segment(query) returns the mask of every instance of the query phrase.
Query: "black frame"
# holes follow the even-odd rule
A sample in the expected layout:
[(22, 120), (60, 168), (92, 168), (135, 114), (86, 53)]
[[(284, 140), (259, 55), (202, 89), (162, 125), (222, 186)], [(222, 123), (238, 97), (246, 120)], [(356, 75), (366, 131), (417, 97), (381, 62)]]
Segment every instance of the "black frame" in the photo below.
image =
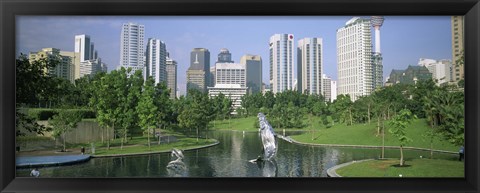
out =
[[(478, 119), (479, 83), (480, 27), (480, 0), (255, 0), (138, 0), (106, 0), (102, 1), (88, 0), (0, 0), (0, 43), (0, 84), (0, 191), (5, 192), (329, 192), (434, 192), (479, 192), (479, 133), (480, 125)], [(105, 178), (95, 179), (83, 178), (69, 179), (15, 178), (15, 67), (15, 15), (373, 15), (465, 15), (465, 88), (466, 145), (465, 178), (441, 178), (409, 179), (381, 178), (277, 178), (273, 179), (253, 178), (163, 178), (159, 179), (149, 178)]]

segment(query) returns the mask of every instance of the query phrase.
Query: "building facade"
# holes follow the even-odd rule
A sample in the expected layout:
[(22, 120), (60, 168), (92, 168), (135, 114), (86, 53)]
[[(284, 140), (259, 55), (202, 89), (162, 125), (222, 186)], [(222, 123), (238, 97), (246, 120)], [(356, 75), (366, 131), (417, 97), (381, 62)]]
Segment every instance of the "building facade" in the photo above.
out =
[(324, 95), (324, 87), (322, 86), (323, 58), (323, 47), (322, 38), (305, 38), (298, 41), (297, 54), (297, 88), (298, 92), (311, 94)]
[(133, 23), (124, 23), (122, 26), (121, 36), (120, 43), (120, 67), (128, 68), (132, 68), (131, 74), (138, 70), (142, 70), (145, 76), (145, 50), (144, 41), (145, 29), (144, 25)]
[(331, 78), (324, 74), (322, 76), (322, 84), (323, 90), (321, 95), (324, 96), (325, 100), (325, 102), (330, 101), (328, 102), (332, 102), (332, 91), (331, 86), (332, 88), (332, 82)]
[(240, 108), (241, 107), (242, 97), (247, 94), (247, 87), (242, 87), (241, 85), (237, 84), (216, 84), (215, 87), (208, 87), (208, 93), (211, 98), (218, 96), (221, 93), (227, 97), (232, 101), (232, 106), (233, 110), (232, 114), (237, 114), (236, 109)]
[(269, 45), (270, 73), (270, 83), (273, 93), (282, 92), (286, 90), (293, 90), (294, 74), (294, 69), (293, 65), (294, 57), (294, 38), (293, 34), (275, 34), (270, 37)]
[(432, 72), (432, 78), (436, 81), (437, 85), (440, 85), (448, 83), (454, 79), (452, 79), (453, 73), (453, 66), (451, 61), (446, 59), (440, 60), (439, 60), (420, 58), (418, 64), (420, 66), (424, 66), (428, 69), (431, 74)]
[(217, 63), (215, 67), (216, 69), (215, 78), (216, 80), (215, 85), (220, 84), (224, 85), (229, 84), (237, 84), (241, 86), (242, 87), (246, 87), (246, 71), (245, 64), (229, 63)]
[(76, 52), (80, 54), (80, 62), (83, 62), (87, 60), (93, 59), (92, 55), (90, 54), (93, 52), (92, 48), (93, 43), (91, 41), (90, 36), (83, 34), (81, 35), (76, 35), (75, 38), (75, 45), (74, 52)]
[(464, 79), (464, 64), (459, 63), (458, 61), (463, 60), (464, 56), (464, 16), (452, 16), (451, 19), (451, 23), (452, 27), (451, 31), (452, 35), (452, 56), (453, 70), (453, 74), (452, 81), (457, 82), (463, 79)]
[(262, 91), (262, 59), (260, 55), (252, 55), (248, 54), (241, 57), (240, 62), (241, 64), (245, 65), (246, 73), (246, 85), (248, 88), (248, 93), (253, 94), (253, 93), (257, 93)]
[(176, 98), (177, 92), (177, 62), (174, 60), (170, 58), (167, 58), (166, 61), (166, 66), (167, 86), (170, 90), (170, 98), (172, 99)]
[(337, 55), (338, 85), (338, 94), (349, 94), (352, 100), (354, 101), (360, 97), (368, 95), (374, 91), (375, 82), (374, 71), (372, 64), (372, 57), (371, 24), (370, 19), (363, 19), (358, 17), (354, 17), (346, 23), (344, 27), (338, 29), (336, 33)]
[(68, 80), (73, 83), (75, 79), (75, 68), (80, 66), (80, 54), (75, 52), (60, 51), (60, 49), (54, 48), (44, 48), (37, 52), (29, 52), (29, 61), (31, 62), (47, 58), (47, 59), (56, 61), (58, 62), (57, 66), (49, 70), (45, 69), (45, 73), (49, 74), (49, 75), (61, 78)]
[(388, 85), (401, 84), (416, 84), (418, 81), (432, 79), (432, 73), (424, 66), (412, 66), (410, 64), (406, 70), (395, 70), (394, 68), (390, 74), (389, 79), (387, 82)]
[(187, 72), (187, 92), (191, 89), (196, 89), (202, 92), (207, 92), (207, 86), (211, 85), (210, 80), (210, 53), (208, 49), (204, 48), (195, 48), (191, 51), (190, 60), (190, 66)]
[(233, 59), (232, 61), (232, 56), (228, 49), (226, 48), (222, 48), (219, 53), (218, 56), (216, 63), (234, 63)]
[(147, 42), (146, 63), (146, 75), (154, 78), (156, 84), (167, 81), (167, 77), (166, 66), (167, 55), (166, 44), (162, 41), (158, 39), (153, 38), (149, 38)]

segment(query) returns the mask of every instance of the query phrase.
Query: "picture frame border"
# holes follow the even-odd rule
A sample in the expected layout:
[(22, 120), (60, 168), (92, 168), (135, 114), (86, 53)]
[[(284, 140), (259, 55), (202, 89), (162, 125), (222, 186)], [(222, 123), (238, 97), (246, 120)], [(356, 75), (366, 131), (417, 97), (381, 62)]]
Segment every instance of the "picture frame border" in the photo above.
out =
[[(141, 0), (106, 0), (102, 1), (86, 0), (0, 0), (0, 82), (0, 192), (166, 192), (172, 193), (181, 192), (312, 192), (396, 192), (446, 192), (453, 193), (478, 192), (480, 143), (478, 114), (479, 88), (480, 23), (480, 5), (478, 0), (306, 0), (297, 0), (293, 1), (281, 0)], [(193, 15), (206, 16), (236, 15), (241, 16), (271, 16), (282, 15), (299, 16), (334, 15), (465, 15), (465, 103), (465, 152), (465, 178), (293, 178), (16, 178), (15, 159), (15, 44), (15, 17), (22, 15), (40, 16), (55, 15), (71, 16), (76, 15), (113, 16), (117, 15), (154, 16), (166, 15), (173, 16)]]

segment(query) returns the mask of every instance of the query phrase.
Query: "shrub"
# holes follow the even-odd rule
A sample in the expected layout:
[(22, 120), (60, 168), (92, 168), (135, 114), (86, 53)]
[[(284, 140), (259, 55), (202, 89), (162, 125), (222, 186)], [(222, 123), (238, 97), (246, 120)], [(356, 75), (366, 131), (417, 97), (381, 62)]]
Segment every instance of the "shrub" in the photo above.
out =
[[(51, 119), (54, 115), (58, 114), (58, 110), (56, 109), (46, 109), (32, 108), (28, 110), (28, 116), (40, 121), (41, 120), (46, 120)], [(67, 111), (77, 111), (82, 118), (85, 119), (92, 119), (96, 118), (96, 115), (94, 111), (89, 109), (70, 109)]]

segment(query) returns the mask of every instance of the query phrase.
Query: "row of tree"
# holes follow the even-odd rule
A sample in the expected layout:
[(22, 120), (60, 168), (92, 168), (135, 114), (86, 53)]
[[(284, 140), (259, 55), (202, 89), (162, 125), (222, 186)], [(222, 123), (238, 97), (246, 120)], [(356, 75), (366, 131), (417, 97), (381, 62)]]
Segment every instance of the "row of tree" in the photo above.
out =
[(242, 98), (242, 109), (238, 110), (239, 114), (243, 116), (252, 116), (262, 112), (266, 114), (270, 123), (277, 128), (299, 128), (305, 126), (301, 120), (308, 114), (321, 117), (322, 123), (328, 127), (338, 123), (344, 123), (348, 125), (377, 122), (377, 136), (382, 134), (381, 132), (385, 127), (385, 122), (390, 120), (400, 112), (405, 109), (409, 110), (412, 114), (420, 118), (426, 118), (429, 122), (433, 133), (440, 133), (453, 144), (460, 145), (464, 143), (464, 92), (456, 86), (449, 85), (441, 86), (437, 86), (433, 80), (418, 81), (415, 85), (397, 84), (379, 89), (367, 96), (361, 97), (353, 102), (349, 95), (340, 95), (332, 102), (324, 102), (324, 97), (320, 95), (312, 95), (304, 94), (294, 91), (287, 91), (280, 93), (274, 94), (270, 92), (247, 95)]

